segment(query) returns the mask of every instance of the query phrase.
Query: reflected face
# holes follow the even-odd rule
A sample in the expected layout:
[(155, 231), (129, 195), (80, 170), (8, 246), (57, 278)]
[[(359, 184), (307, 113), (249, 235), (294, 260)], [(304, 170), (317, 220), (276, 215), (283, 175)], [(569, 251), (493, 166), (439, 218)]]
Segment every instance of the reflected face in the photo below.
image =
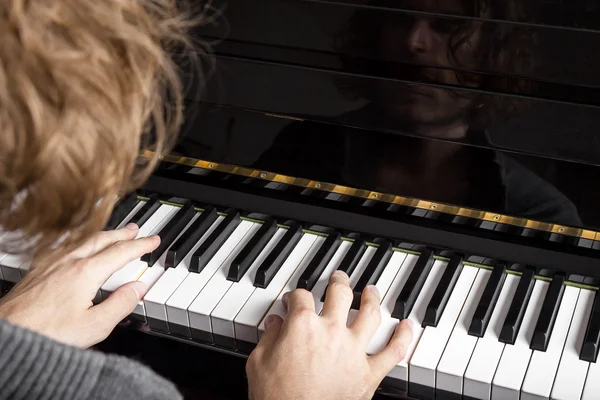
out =
[[(454, 68), (468, 68), (474, 65), (474, 56), (480, 36), (478, 23), (446, 18), (436, 18), (423, 14), (387, 13), (391, 16), (382, 22), (377, 49), (380, 57), (390, 62), (387, 73), (399, 79), (434, 82), (448, 85), (469, 84), (461, 81)], [(407, 119), (417, 124), (426, 124), (441, 125), (453, 122), (460, 118), (471, 105), (471, 99), (443, 89), (424, 85), (392, 84), (388, 81), (381, 84), (377, 89), (377, 99), (385, 110), (396, 118)], [(459, 0), (404, 0), (402, 5), (412, 10), (443, 12), (460, 15), (464, 13)], [(418, 68), (408, 68), (398, 64), (394, 65), (394, 61), (412, 65)], [(455, 48), (456, 38), (465, 39)]]

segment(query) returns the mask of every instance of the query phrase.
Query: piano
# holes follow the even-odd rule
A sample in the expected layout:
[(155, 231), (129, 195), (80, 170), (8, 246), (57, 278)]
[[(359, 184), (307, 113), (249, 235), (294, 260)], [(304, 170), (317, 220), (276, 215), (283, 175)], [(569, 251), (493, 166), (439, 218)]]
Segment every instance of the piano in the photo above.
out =
[[(180, 351), (204, 348), (224, 364), (247, 357), (260, 338), (267, 314), (286, 315), (281, 300), (283, 293), (300, 287), (312, 292), (319, 313), (330, 274), (338, 268), (348, 272), (356, 300), (366, 285), (375, 283), (381, 294), (382, 322), (367, 351), (373, 353), (385, 345), (398, 321), (407, 317), (414, 321), (414, 338), (406, 356), (381, 383), (378, 395), (404, 399), (581, 400), (600, 399), (600, 294), (600, 193), (595, 185), (600, 181), (600, 2), (588, 0), (214, 0), (202, 10), (212, 18), (193, 34), (214, 50), (199, 66), (181, 62), (186, 86), (186, 120), (176, 144), (144, 186), (118, 200), (107, 230), (132, 222), (140, 224), (140, 236), (160, 234), (161, 247), (112, 275), (97, 294), (98, 303), (123, 283), (137, 279), (148, 283), (150, 290), (131, 316), (132, 323), (124, 331), (155, 338), (166, 346), (176, 342)], [(3, 281), (15, 284), (27, 273), (27, 261), (8, 254), (0, 260)], [(350, 309), (349, 322), (356, 313), (358, 300)]]

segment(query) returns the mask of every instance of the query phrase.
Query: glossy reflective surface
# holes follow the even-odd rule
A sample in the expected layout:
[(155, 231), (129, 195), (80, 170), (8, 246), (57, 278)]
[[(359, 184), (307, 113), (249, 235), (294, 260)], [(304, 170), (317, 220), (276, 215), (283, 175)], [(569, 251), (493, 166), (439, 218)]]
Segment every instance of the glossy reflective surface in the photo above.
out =
[(215, 46), (216, 70), (201, 93), (196, 79), (189, 80), (187, 120), (175, 154), (256, 168), (301, 177), (549, 222), (597, 229), (600, 225), (599, 194), (594, 188), (600, 180), (600, 151), (600, 32), (600, 11), (597, 2), (455, 0), (333, 1), (283, 0), (230, 0), (226, 4), (214, 0), (213, 7), (225, 10), (215, 24), (201, 28), (197, 34), (206, 40), (225, 39)]

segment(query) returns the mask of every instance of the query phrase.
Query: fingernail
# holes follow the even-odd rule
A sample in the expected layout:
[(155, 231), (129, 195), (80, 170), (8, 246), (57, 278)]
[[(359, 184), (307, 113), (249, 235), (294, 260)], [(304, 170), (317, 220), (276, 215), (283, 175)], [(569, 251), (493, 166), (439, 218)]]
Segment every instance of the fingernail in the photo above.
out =
[(374, 285), (370, 285), (369, 284), (368, 289), (372, 292), (379, 298), (380, 298), (380, 293), (378, 288)]
[(284, 306), (286, 309), (287, 310), (289, 294), (289, 292), (286, 292), (282, 297), (282, 301)]
[(136, 293), (137, 297), (137, 298), (141, 300), (146, 293), (147, 291), (147, 286), (144, 282), (140, 281), (134, 281), (131, 286)]
[(336, 270), (332, 275), (333, 278), (333, 276), (346, 279), (349, 279), (347, 274), (344, 271), (340, 270)]
[(139, 229), (137, 225), (138, 224), (133, 223), (129, 223), (124, 227), (130, 230), (137, 230)]
[(413, 321), (409, 319), (406, 320), (408, 325), (411, 329), (412, 331), (413, 327)]
[(275, 320), (275, 315), (271, 314), (272, 315), (268, 315), (265, 320), (265, 329), (266, 331), (269, 327)]

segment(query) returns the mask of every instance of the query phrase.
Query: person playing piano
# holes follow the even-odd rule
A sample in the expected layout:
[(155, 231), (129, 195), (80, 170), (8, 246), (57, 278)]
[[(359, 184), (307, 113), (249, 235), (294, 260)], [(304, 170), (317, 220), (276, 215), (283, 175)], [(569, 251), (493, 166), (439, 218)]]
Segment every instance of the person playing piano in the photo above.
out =
[[(180, 398), (175, 387), (146, 368), (130, 360), (85, 349), (104, 339), (134, 308), (147, 289), (141, 281), (122, 286), (98, 306), (91, 303), (97, 291), (108, 275), (159, 246), (156, 236), (134, 240), (138, 228), (134, 224), (115, 231), (100, 232), (107, 221), (116, 196), (142, 183), (158, 160), (138, 161), (139, 147), (162, 153), (167, 151), (180, 122), (181, 90), (174, 64), (167, 52), (190, 48), (185, 32), (193, 24), (172, 0), (104, 1), (82, 0), (44, 1), (4, 0), (0, 2), (0, 224), (4, 231), (2, 251), (36, 255), (28, 273), (0, 303), (0, 398), (23, 399), (59, 399)], [(269, 318), (267, 331), (247, 363), (250, 398), (370, 399), (380, 381), (401, 360), (412, 335), (408, 321), (401, 322), (387, 347), (378, 354), (366, 357), (365, 348), (378, 324), (379, 294), (370, 286), (364, 292), (360, 314), (350, 328), (345, 325), (352, 295), (347, 276), (342, 273), (332, 275), (323, 316), (316, 316), (310, 293), (297, 289), (286, 296), (288, 315), (284, 322), (280, 317)]]

